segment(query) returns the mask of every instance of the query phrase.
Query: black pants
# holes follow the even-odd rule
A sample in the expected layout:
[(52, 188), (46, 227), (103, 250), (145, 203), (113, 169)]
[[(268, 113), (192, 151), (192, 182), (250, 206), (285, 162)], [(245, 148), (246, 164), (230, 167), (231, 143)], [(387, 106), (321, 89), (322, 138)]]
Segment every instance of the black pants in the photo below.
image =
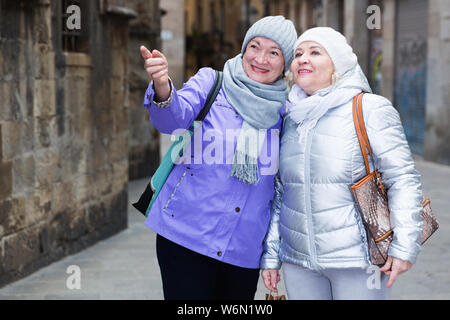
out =
[(163, 285), (164, 297), (167, 300), (253, 300), (256, 292), (259, 273), (259, 269), (254, 269), (244, 268), (221, 262), (212, 258), (205, 256), (190, 250), (170, 241), (157, 234), (156, 245), (158, 262), (160, 267)]

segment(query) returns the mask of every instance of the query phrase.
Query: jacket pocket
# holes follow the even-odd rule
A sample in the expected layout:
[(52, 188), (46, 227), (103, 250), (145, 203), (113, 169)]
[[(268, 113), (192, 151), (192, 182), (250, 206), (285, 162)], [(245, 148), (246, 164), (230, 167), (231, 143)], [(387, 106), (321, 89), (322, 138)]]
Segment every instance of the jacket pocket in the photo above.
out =
[(164, 211), (167, 208), (175, 194), (179, 186), (186, 175), (188, 170), (186, 167), (185, 169), (179, 180), (175, 186), (171, 194), (163, 208)]

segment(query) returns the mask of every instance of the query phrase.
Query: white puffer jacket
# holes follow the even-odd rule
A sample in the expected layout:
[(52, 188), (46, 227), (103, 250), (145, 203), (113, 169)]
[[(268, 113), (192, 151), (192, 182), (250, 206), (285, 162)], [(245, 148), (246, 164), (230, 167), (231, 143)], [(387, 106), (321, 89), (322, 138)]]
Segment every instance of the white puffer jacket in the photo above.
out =
[[(282, 261), (289, 262), (313, 269), (360, 267), (364, 268), (370, 265), (366, 234), (349, 187), (366, 175), (363, 159), (352, 118), (352, 101), (349, 102), (328, 111), (318, 122), (315, 128), (299, 141), (296, 122), (289, 118), (289, 114), (285, 117), (280, 152), (280, 174), (276, 181), (276, 196), (273, 202), (271, 223), (264, 244), (264, 251), (260, 266), (264, 269), (279, 269)], [(363, 98), (363, 115), (376, 166), (381, 173), (383, 182), (388, 191), (388, 200), (394, 237), (389, 250), (391, 256), (414, 263), (421, 248), (420, 243), (423, 225), (421, 217), (422, 194), (420, 176), (416, 170), (398, 113), (387, 99), (373, 94), (365, 94)]]

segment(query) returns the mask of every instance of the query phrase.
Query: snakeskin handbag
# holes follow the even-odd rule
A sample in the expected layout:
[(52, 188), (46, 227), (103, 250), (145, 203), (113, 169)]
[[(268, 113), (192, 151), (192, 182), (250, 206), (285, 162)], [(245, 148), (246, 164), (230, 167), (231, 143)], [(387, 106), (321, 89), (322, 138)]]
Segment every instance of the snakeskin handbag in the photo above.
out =
[[(362, 218), (367, 234), (370, 258), (373, 265), (384, 265), (387, 259), (389, 246), (393, 239), (393, 231), (390, 225), (390, 216), (386, 191), (382, 183), (378, 169), (371, 173), (368, 158), (368, 153), (373, 163), (373, 158), (366, 130), (362, 113), (362, 97), (364, 92), (354, 97), (353, 102), (353, 118), (358, 138), (363, 155), (367, 175), (350, 188)], [(422, 203), (423, 211), (422, 210), (423, 225), (422, 244), (438, 229), (439, 225), (431, 209), (429, 198), (425, 198)]]

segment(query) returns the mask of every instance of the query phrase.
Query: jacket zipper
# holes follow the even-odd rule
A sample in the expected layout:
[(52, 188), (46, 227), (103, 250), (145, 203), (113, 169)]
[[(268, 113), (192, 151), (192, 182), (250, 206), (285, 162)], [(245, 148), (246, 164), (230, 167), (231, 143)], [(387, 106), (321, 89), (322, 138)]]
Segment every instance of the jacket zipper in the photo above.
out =
[(178, 182), (174, 188), (174, 189), (171, 195), (167, 201), (163, 209), (163, 210), (167, 208), (176, 191), (179, 186), (181, 182), (185, 176), (187, 172), (187, 170), (186, 168)]
[(314, 129), (313, 129), (307, 134), (307, 138), (305, 154), (305, 201), (308, 220), (308, 227), (309, 239), (311, 254), (311, 261), (313, 269), (317, 269), (317, 257), (316, 248), (314, 242), (314, 236), (312, 223), (311, 200), (311, 192), (310, 169), (310, 155), (312, 140)]

